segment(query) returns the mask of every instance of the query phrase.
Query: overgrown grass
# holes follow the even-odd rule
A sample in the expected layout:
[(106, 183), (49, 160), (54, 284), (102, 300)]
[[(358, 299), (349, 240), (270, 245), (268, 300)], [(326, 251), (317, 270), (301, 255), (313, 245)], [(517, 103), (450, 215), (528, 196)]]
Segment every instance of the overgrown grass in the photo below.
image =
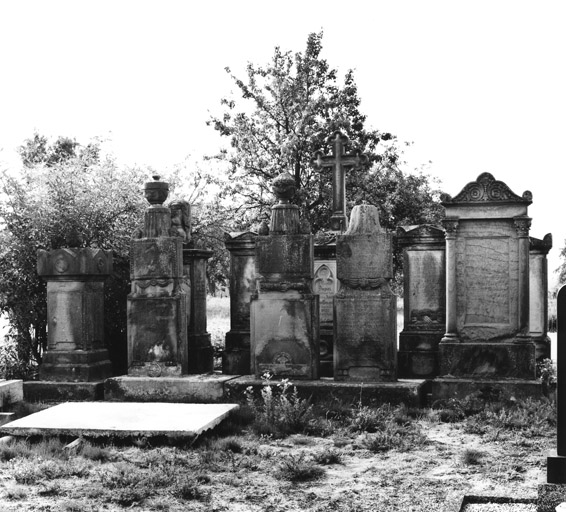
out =
[(325, 475), (325, 469), (319, 466), (312, 460), (306, 458), (304, 454), (300, 454), (299, 456), (294, 456), (290, 455), (283, 458), (279, 466), (276, 471), (276, 476), (285, 480), (296, 483), (302, 482), (306, 482), (318, 479)]

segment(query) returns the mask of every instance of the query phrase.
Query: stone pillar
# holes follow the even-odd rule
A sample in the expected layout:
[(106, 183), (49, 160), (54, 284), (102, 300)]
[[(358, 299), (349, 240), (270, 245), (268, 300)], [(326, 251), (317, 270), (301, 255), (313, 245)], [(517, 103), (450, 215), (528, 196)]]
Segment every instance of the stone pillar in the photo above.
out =
[(37, 272), (47, 283), (48, 349), (39, 370), (40, 379), (47, 381), (70, 382), (91, 382), (103, 380), (111, 376), (111, 364), (104, 339), (104, 281), (112, 271), (112, 253), (101, 249), (81, 248), (64, 248), (50, 251), (38, 250)]
[(312, 291), (314, 247), (313, 238), (307, 226), (299, 221), (299, 208), (290, 202), (295, 192), (294, 178), (286, 172), (274, 179), (272, 186), (279, 203), (272, 208), (272, 213), (269, 234), (258, 236), (256, 246), (256, 273), (258, 277), (258, 288), (251, 301), (251, 370), (258, 378), (267, 371), (276, 377), (291, 377), (295, 379), (317, 379), (319, 374), (319, 298)]
[(213, 251), (198, 249), (183, 249), (183, 270), (185, 275), (189, 277), (190, 285), (189, 315), (188, 336), (188, 374), (195, 374), (213, 372), (213, 349), (211, 343), (211, 335), (207, 331), (207, 316), (206, 311), (207, 289), (207, 279), (206, 274), (207, 260), (213, 255)]
[(530, 298), (529, 293), (529, 258), (530, 260), (529, 251), (530, 247), (529, 234), (531, 219), (526, 216), (521, 216), (514, 219), (515, 226), (517, 231), (519, 255), (519, 269), (518, 282), (519, 296), (518, 300), (519, 310), (518, 314), (519, 320), (519, 333), (516, 339), (517, 342), (532, 342), (529, 332), (529, 302)]
[(320, 312), (320, 375), (324, 377), (333, 377), (333, 339), (334, 335), (333, 324), (333, 306), (334, 296), (340, 289), (340, 284), (336, 276), (336, 243), (322, 245), (314, 245), (314, 277), (312, 286), (313, 292), (319, 296)]
[(457, 329), (457, 304), (456, 253), (456, 235), (458, 227), (458, 221), (455, 219), (447, 219), (442, 222), (445, 229), (446, 245), (446, 332), (441, 342), (452, 342), (458, 340)]
[(380, 227), (377, 207), (369, 205), (354, 206), (348, 230), (344, 234), (337, 237), (337, 274), (342, 286), (341, 291), (334, 298), (334, 327), (335, 331), (334, 360), (334, 379), (353, 381), (396, 381), (397, 336), (396, 327), (396, 296), (391, 292), (389, 283), (393, 276), (392, 253), (392, 236)]
[(530, 286), (529, 323), (530, 335), (534, 340), (536, 348), (536, 358), (538, 362), (550, 357), (551, 352), (550, 339), (548, 335), (548, 266), (547, 257), (548, 253), (552, 247), (552, 235), (548, 234), (541, 240), (530, 236), (530, 249), (529, 278)]
[(226, 248), (230, 253), (230, 331), (226, 334), (222, 365), (222, 374), (233, 375), (250, 375), (250, 300), (256, 289), (255, 260), (255, 245), (257, 233), (251, 232), (227, 233), (225, 241)]
[(128, 299), (128, 374), (136, 376), (177, 376), (188, 373), (187, 340), (188, 301), (186, 282), (183, 272), (182, 236), (172, 235), (171, 210), (163, 205), (168, 193), (168, 184), (160, 181), (158, 176), (154, 176), (154, 181), (145, 184), (145, 196), (151, 206), (147, 210), (143, 229), (132, 242), (131, 253), (131, 273), (132, 287)]
[(446, 324), (446, 289), (445, 232), (440, 228), (429, 225), (401, 227), (397, 229), (397, 242), (399, 247), (403, 249), (404, 299), (404, 328), (399, 337), (398, 368), (399, 378), (429, 378), (437, 376), (439, 371), (438, 358), (438, 345), (445, 332)]

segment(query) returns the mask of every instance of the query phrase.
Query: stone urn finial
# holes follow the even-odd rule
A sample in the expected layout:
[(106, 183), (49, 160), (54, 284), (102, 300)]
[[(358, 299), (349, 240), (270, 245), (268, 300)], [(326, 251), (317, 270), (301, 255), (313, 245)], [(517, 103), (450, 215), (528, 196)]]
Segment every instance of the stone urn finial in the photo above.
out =
[(272, 190), (274, 194), (279, 201), (280, 204), (288, 204), (294, 196), (296, 191), (296, 187), (294, 178), (287, 172), (283, 172), (272, 181)]
[(144, 194), (146, 199), (153, 207), (162, 206), (168, 196), (169, 191), (169, 187), (167, 182), (160, 181), (160, 175), (154, 174), (152, 177), (154, 181), (146, 182), (144, 188)]

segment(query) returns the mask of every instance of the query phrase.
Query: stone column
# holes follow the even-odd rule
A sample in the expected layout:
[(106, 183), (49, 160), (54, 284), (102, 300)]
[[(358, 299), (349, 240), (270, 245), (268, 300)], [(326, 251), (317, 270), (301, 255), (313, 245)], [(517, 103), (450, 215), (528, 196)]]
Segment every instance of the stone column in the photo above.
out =
[(111, 376), (111, 364), (104, 339), (104, 281), (112, 271), (112, 253), (101, 249), (81, 248), (64, 248), (50, 251), (38, 250), (37, 272), (47, 282), (48, 349), (39, 370), (40, 379), (47, 381), (70, 382), (91, 382), (103, 380)]
[(398, 368), (399, 378), (429, 378), (437, 376), (439, 371), (438, 358), (438, 345), (445, 332), (446, 326), (446, 282), (445, 234), (443, 229), (430, 225), (399, 227), (397, 231), (397, 245), (403, 249), (404, 302), (404, 327), (399, 337)]
[(258, 236), (256, 246), (256, 273), (258, 277), (258, 289), (251, 301), (251, 370), (258, 378), (267, 371), (276, 377), (291, 377), (295, 379), (317, 379), (319, 375), (319, 299), (311, 290), (313, 275), (313, 259), (314, 246), (310, 228), (299, 220), (299, 207), (290, 203), (295, 193), (294, 177), (284, 172), (273, 181), (272, 188), (279, 202), (272, 209), (272, 213), (269, 234)]
[(529, 267), (530, 283), (529, 326), (531, 338), (534, 340), (536, 348), (536, 358), (538, 362), (550, 357), (551, 350), (550, 343), (550, 339), (548, 335), (548, 268), (547, 255), (553, 243), (551, 234), (547, 234), (542, 240), (530, 236), (530, 262)]
[(341, 291), (334, 298), (334, 379), (352, 381), (395, 381), (397, 372), (396, 297), (391, 291), (389, 283), (393, 276), (392, 253), (392, 235), (380, 227), (377, 207), (369, 205), (355, 206), (352, 212), (349, 228), (344, 235), (337, 236), (337, 274), (342, 286)]
[(531, 223), (531, 217), (523, 216), (513, 218), (517, 231), (519, 255), (519, 264), (518, 287), (519, 291), (518, 304), (519, 309), (518, 313), (519, 329), (519, 333), (516, 338), (517, 342), (531, 342), (532, 340), (529, 334), (529, 303), (530, 299), (529, 294), (529, 248), (530, 244), (529, 237), (529, 231)]
[(222, 365), (222, 374), (233, 375), (250, 375), (250, 300), (256, 289), (255, 260), (255, 243), (258, 233), (250, 232), (227, 233), (225, 241), (226, 248), (230, 253), (230, 331), (226, 334)]
[(458, 227), (458, 220), (454, 219), (446, 218), (443, 222), (446, 235), (446, 333), (440, 342), (453, 342), (458, 341), (457, 312), (457, 295), (456, 262), (456, 235)]
[(195, 374), (213, 372), (213, 349), (211, 343), (211, 335), (207, 331), (206, 301), (207, 297), (207, 279), (206, 275), (207, 261), (213, 255), (212, 251), (200, 249), (183, 249), (183, 262), (184, 274), (189, 276), (190, 286), (190, 319), (188, 327), (188, 373)]

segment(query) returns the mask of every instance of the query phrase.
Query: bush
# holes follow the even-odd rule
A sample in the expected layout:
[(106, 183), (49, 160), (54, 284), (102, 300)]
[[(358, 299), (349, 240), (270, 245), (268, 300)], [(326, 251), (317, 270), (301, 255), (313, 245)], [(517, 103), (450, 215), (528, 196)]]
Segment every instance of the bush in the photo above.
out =
[(325, 471), (323, 467), (318, 466), (311, 460), (306, 459), (303, 453), (298, 456), (294, 456), (290, 455), (283, 458), (281, 463), (276, 472), (277, 476), (286, 480), (297, 483), (314, 480), (320, 478), (325, 475)]

